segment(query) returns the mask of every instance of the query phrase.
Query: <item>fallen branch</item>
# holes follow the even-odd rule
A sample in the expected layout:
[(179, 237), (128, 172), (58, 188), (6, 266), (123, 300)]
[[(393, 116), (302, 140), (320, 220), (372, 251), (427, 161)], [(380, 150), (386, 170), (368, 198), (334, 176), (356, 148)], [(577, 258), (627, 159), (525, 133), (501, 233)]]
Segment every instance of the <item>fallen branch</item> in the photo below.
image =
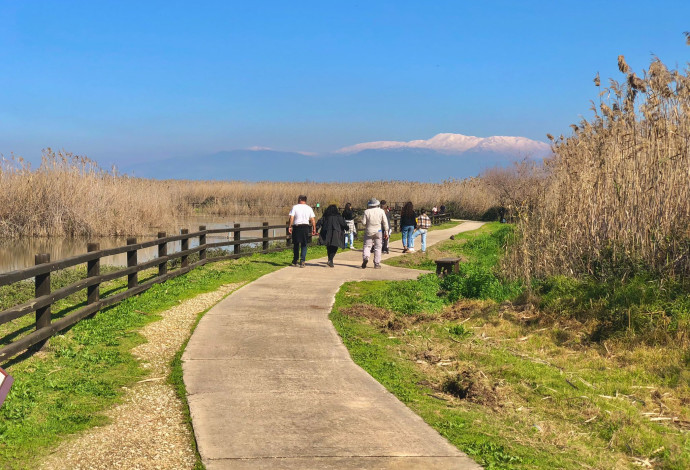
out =
[(165, 379), (165, 376), (160, 377), (152, 378), (141, 380), (135, 383), (142, 383), (156, 381), (160, 380)]

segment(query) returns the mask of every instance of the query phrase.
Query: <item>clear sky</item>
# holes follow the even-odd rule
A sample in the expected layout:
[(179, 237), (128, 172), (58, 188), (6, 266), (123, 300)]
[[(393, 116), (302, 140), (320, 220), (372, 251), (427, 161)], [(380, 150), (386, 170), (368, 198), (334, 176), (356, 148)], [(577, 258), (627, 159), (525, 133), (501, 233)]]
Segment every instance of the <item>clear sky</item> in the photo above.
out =
[(248, 1), (0, 0), (0, 152), (38, 161), (42, 147), (50, 147), (88, 156), (104, 164), (210, 153), (255, 146), (294, 151), (326, 152), (365, 141), (428, 139), (440, 131), (479, 136), (514, 135), (545, 141), (545, 133), (568, 133), (568, 125), (589, 114), (589, 101), (598, 98), (592, 80), (597, 71), (604, 78), (621, 78), (615, 63), (620, 53), (639, 74), (655, 54), (669, 66), (686, 68), (690, 53), (682, 32), (690, 30), (690, 1), (437, 1)]

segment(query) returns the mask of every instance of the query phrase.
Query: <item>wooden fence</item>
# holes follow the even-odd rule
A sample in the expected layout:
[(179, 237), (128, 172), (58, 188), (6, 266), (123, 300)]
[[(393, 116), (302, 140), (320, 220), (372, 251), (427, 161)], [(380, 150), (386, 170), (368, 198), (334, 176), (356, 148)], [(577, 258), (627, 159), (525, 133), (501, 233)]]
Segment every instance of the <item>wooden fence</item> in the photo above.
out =
[[(4, 324), (35, 312), (35, 330), (0, 349), (0, 361), (4, 361), (17, 354), (30, 348), (41, 348), (50, 337), (105, 308), (144, 291), (157, 284), (186, 273), (195, 268), (213, 262), (238, 258), (256, 253), (267, 253), (284, 250), (291, 243), (286, 225), (270, 225), (265, 221), (261, 226), (242, 227), (238, 223), (231, 228), (207, 229), (202, 225), (197, 232), (189, 233), (188, 229), (182, 229), (180, 235), (167, 236), (165, 232), (159, 232), (156, 239), (138, 244), (137, 238), (128, 238), (126, 246), (101, 250), (98, 243), (87, 244), (87, 253), (52, 262), (49, 254), (36, 254), (34, 267), (0, 274), (0, 287), (34, 278), (35, 297), (29, 301), (0, 312), (0, 325)], [(51, 292), (51, 272), (86, 264), (87, 272), (86, 278)], [(52, 319), (51, 308), (54, 303), (84, 289), (87, 291), (87, 300), (79, 309), (57, 320)], [(124, 253), (127, 255), (127, 267), (107, 274), (100, 274), (100, 258)], [(127, 290), (104, 298), (100, 294), (100, 284), (120, 278), (127, 277)], [(146, 262), (138, 263), (138, 250), (157, 246), (157, 257)], [(233, 246), (231, 254), (207, 258), (207, 249)], [(138, 273), (144, 270), (158, 267), (156, 276), (144, 282), (139, 282)], [(207, 235), (228, 233), (228, 241), (207, 243)], [(262, 236), (257, 238), (241, 239), (241, 232), (262, 230)], [(449, 221), (450, 214), (430, 216), (433, 225)], [(180, 241), (180, 251), (168, 254), (168, 243)], [(242, 245), (257, 245), (261, 242), (261, 250), (241, 252)], [(399, 216), (391, 218), (391, 225), (394, 232), (400, 231)], [(180, 268), (168, 271), (168, 262), (180, 259)], [(284, 233), (278, 236), (269, 236), (269, 230), (283, 229)], [(198, 260), (190, 264), (189, 256), (198, 252)], [(190, 240), (198, 237), (198, 246), (190, 248)], [(270, 242), (284, 242), (271, 249)]]
[[(35, 330), (0, 349), (0, 362), (32, 347), (40, 347), (53, 335), (96, 313), (100, 310), (146, 290), (154, 285), (186, 273), (195, 268), (211, 262), (238, 258), (258, 252), (267, 253), (285, 249), (285, 245), (273, 248), (268, 245), (273, 241), (288, 242), (286, 225), (270, 225), (266, 222), (260, 226), (242, 227), (238, 223), (231, 228), (209, 229), (202, 225), (197, 232), (190, 233), (187, 229), (182, 229), (180, 235), (166, 236), (166, 232), (159, 232), (157, 239), (138, 244), (136, 238), (127, 238), (127, 246), (101, 250), (98, 243), (88, 243), (86, 254), (51, 262), (49, 254), (36, 254), (34, 267), (0, 274), (0, 287), (34, 278), (35, 296), (32, 300), (0, 312), (0, 325), (35, 312)], [(54, 303), (84, 289), (88, 290), (85, 306), (53, 322), (50, 308)], [(52, 272), (83, 264), (87, 266), (86, 278), (51, 292), (50, 281)], [(100, 272), (100, 258), (124, 253), (127, 255), (127, 268), (103, 275)], [(100, 284), (120, 278), (127, 277), (127, 290), (107, 297), (100, 297)], [(138, 250), (157, 246), (158, 257), (139, 264), (137, 258)], [(233, 246), (231, 254), (207, 258), (207, 249)], [(138, 272), (155, 267), (159, 270), (155, 277), (142, 283), (138, 281)], [(206, 235), (228, 233), (228, 240), (207, 244)], [(241, 240), (241, 233), (247, 231), (262, 231), (262, 237)], [(168, 253), (168, 243), (180, 241), (181, 250), (174, 253)], [(242, 245), (255, 245), (261, 243), (261, 250), (241, 252)], [(168, 262), (180, 259), (180, 267), (168, 272)], [(271, 229), (282, 229), (285, 234), (278, 236), (268, 236)], [(199, 260), (190, 264), (188, 257), (197, 252)], [(189, 248), (192, 238), (198, 238), (198, 246)]]

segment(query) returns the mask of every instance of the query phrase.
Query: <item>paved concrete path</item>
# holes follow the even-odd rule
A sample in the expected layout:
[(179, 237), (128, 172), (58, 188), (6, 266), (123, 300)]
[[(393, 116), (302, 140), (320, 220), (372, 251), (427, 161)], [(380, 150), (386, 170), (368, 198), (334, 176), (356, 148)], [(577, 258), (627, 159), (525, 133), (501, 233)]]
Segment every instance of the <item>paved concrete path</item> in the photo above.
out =
[[(346, 251), (336, 254), (335, 268), (326, 267), (326, 258), (309, 261), (306, 268), (287, 267), (266, 275), (236, 291), (207, 312), (192, 335), (183, 357), (183, 370), (194, 430), (202, 460), (208, 470), (229, 469), (477, 469), (481, 468), (447, 441), (351, 360), (349, 354), (328, 318), (337, 292), (344, 281), (416, 279), (420, 271), (385, 266), (375, 271), (371, 260), (367, 269), (361, 269), (361, 251)], [(467, 222), (455, 228), (428, 232), (428, 245), (446, 239), (452, 234), (478, 228), (481, 223)], [(402, 246), (400, 241), (391, 243), (391, 256), (401, 255)]]

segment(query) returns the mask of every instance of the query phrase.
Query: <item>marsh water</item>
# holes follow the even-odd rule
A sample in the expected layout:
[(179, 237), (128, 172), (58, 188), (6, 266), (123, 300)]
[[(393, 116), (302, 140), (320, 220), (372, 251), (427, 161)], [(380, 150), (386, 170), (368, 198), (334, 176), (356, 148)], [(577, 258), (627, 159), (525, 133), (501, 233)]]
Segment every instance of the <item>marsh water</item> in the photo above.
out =
[[(126, 245), (126, 237), (105, 237), (88, 239), (82, 238), (28, 238), (13, 240), (6, 240), (0, 239), (0, 273), (11, 271), (33, 266), (36, 254), (49, 252), (51, 261), (55, 261), (87, 252), (87, 243), (91, 242), (100, 243), (100, 249), (114, 248)], [(208, 229), (232, 227), (236, 223), (245, 226), (260, 226), (263, 222), (267, 222), (271, 225), (278, 225), (285, 224), (286, 216), (263, 216), (259, 217), (247, 216), (211, 217), (207, 216), (190, 217), (182, 223), (181, 227), (188, 228), (190, 232), (196, 231), (200, 225), (205, 225)], [(127, 266), (126, 254), (121, 254), (102, 258), (101, 263), (106, 265)], [(137, 256), (140, 263), (157, 257), (157, 247), (139, 250)], [(227, 234), (208, 234), (206, 243), (220, 242), (228, 239)], [(262, 233), (258, 231), (241, 232), (241, 239), (247, 239), (261, 237)], [(168, 253), (180, 250), (180, 241), (168, 243)], [(156, 239), (154, 231), (150, 235), (137, 237), (138, 243)], [(269, 232), (269, 236), (279, 236), (284, 235), (285, 231), (280, 229), (276, 229)], [(191, 238), (190, 243), (190, 248), (198, 245), (198, 238)], [(229, 252), (233, 247), (225, 247)], [(169, 237), (175, 233), (168, 233)]]

